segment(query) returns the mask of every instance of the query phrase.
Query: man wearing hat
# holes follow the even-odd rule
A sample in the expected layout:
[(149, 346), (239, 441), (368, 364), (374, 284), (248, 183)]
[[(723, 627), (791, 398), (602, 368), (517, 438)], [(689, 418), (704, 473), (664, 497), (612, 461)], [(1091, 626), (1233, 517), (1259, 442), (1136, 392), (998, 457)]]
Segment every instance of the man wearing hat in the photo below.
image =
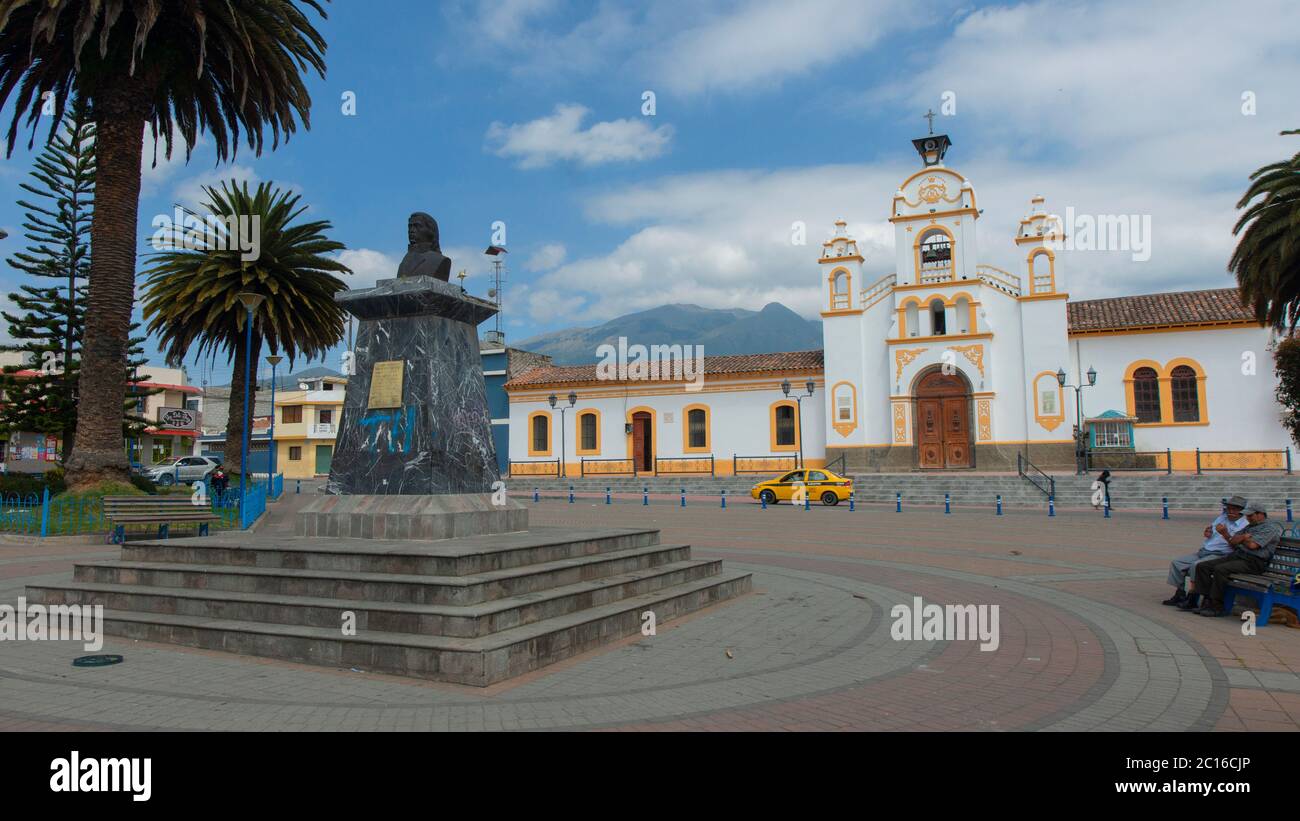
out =
[(1196, 592), (1189, 595), (1185, 591), (1185, 582), (1195, 565), (1202, 560), (1226, 556), (1233, 551), (1227, 540), (1246, 527), (1248, 523), (1242, 512), (1248, 501), (1239, 495), (1222, 500), (1223, 510), (1203, 531), (1204, 545), (1195, 553), (1178, 557), (1171, 562), (1168, 581), (1175, 589), (1174, 595), (1161, 604), (1191, 609), (1198, 609), (1200, 596)]
[(1239, 573), (1257, 574), (1264, 571), (1275, 552), (1283, 531), (1281, 524), (1268, 520), (1266, 511), (1259, 505), (1249, 502), (1242, 511), (1250, 523), (1242, 530), (1227, 540), (1233, 551), (1229, 556), (1205, 560), (1197, 564), (1195, 570), (1195, 590), (1205, 595), (1204, 607), (1197, 611), (1201, 616), (1215, 616), (1228, 615), (1223, 612), (1223, 594), (1230, 576)]

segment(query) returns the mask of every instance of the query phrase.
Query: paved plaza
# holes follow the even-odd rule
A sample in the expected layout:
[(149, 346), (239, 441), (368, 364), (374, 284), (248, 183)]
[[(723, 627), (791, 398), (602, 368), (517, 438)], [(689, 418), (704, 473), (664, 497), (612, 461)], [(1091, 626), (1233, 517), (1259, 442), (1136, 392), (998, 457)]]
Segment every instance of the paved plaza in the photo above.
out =
[[(917, 508), (895, 513), (893, 507), (768, 508), (733, 499), (725, 510), (695, 499), (687, 506), (553, 499), (530, 505), (533, 525), (662, 527), (664, 542), (691, 543), (698, 558), (722, 558), (729, 569), (753, 572), (753, 593), (641, 635), (490, 688), (471, 688), (107, 637), (103, 652), (123, 654), (125, 663), (100, 669), (73, 668), (70, 661), (86, 653), (78, 642), (0, 643), (0, 730), (480, 730), (531, 729), (690, 730), (1300, 730), (1300, 631), (1272, 624), (1247, 637), (1236, 620), (1202, 618), (1162, 606), (1168, 560), (1197, 546), (1206, 517), (1123, 512), (1107, 519), (1092, 511), (1030, 512)], [(1001, 634), (997, 650), (984, 653), (975, 641), (893, 640), (891, 608), (917, 596), (927, 603), (999, 605)], [(48, 542), (0, 545), (0, 603), (16, 604), (26, 585), (66, 578), (74, 562), (116, 557), (110, 545)], [(301, 500), (290, 496), (274, 507), (262, 532), (279, 532)]]

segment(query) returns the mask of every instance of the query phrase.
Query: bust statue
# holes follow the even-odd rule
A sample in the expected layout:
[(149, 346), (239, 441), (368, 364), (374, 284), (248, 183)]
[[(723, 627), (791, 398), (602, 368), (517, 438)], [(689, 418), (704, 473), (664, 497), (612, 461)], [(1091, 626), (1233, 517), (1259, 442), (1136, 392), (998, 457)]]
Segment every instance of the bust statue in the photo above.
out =
[(423, 276), (430, 276), (445, 282), (449, 281), (451, 260), (440, 253), (438, 226), (436, 222), (429, 214), (417, 212), (410, 215), (408, 222), (408, 251), (398, 267), (397, 278), (405, 278)]

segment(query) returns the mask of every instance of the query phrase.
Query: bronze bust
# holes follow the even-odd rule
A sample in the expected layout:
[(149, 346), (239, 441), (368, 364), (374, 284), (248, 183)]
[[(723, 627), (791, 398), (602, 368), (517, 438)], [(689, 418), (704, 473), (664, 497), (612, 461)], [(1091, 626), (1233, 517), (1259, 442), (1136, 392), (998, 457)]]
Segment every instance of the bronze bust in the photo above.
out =
[(423, 276), (430, 276), (445, 282), (449, 281), (451, 260), (440, 253), (438, 226), (436, 222), (429, 214), (417, 212), (410, 215), (408, 222), (408, 251), (398, 267), (397, 278), (405, 278)]

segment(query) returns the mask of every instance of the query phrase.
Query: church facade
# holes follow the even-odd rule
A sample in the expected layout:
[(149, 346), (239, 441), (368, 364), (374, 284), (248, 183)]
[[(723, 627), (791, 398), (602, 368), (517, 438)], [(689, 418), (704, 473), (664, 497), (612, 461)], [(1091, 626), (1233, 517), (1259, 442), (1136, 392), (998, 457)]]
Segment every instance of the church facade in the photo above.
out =
[[(598, 459), (612, 472), (652, 472), (658, 459), (695, 469), (709, 455), (714, 473), (725, 475), (741, 464), (737, 457), (800, 455), (806, 465), (837, 464), (849, 472), (933, 470), (1014, 470), (1022, 455), (1041, 468), (1073, 468), (1082, 449), (1092, 452), (1095, 465), (1179, 470), (1286, 467), (1291, 442), (1280, 422), (1269, 330), (1256, 324), (1229, 288), (1070, 302), (1062, 223), (1035, 195), (1012, 237), (1020, 264), (1013, 272), (980, 263), (977, 255), (980, 206), (973, 183), (942, 162), (951, 141), (943, 134), (914, 140), (923, 167), (906, 177), (893, 195), (887, 216), (895, 231), (895, 271), (869, 277), (855, 241), (841, 220), (819, 252), (816, 279), (822, 295), (823, 351), (705, 358), (703, 385), (679, 380), (601, 379), (596, 366), (537, 368), (509, 382), (511, 474), (543, 473), (552, 459), (555, 472), (577, 477)], [(564, 414), (550, 404), (551, 395), (567, 408), (570, 393), (576, 400)]]

